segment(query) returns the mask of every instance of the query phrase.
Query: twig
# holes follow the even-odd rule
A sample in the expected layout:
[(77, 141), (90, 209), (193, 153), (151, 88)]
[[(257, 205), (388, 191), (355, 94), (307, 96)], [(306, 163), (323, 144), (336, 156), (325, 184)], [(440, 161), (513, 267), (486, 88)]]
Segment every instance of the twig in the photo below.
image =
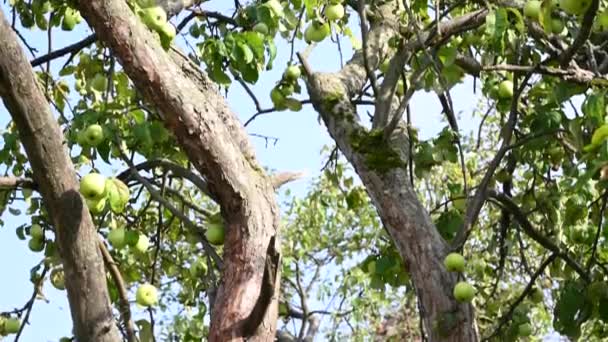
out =
[(131, 314), (127, 291), (119, 269), (117, 267), (104, 242), (100, 238), (99, 243), (99, 248), (106, 266), (108, 269), (113, 279), (118, 291), (120, 309), (120, 313), (126, 330), (127, 340), (130, 342), (135, 342), (136, 340), (133, 320)]

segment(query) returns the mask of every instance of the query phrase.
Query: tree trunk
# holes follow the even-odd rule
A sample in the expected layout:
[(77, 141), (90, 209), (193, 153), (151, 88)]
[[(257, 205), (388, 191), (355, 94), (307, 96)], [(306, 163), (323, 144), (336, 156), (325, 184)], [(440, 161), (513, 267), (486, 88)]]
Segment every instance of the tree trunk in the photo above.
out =
[[(224, 253), (224, 266), (221, 284), (213, 307), (209, 341), (270, 341), (274, 338), (277, 318), (278, 272), (269, 272), (270, 290), (263, 283), (265, 267), (270, 259), (268, 251), (278, 250), (279, 211), (270, 178), (266, 176), (257, 162), (242, 125), (226, 105), (216, 86), (203, 74), (199, 72), (198, 81), (180, 67), (145, 28), (122, 0), (101, 0), (97, 1), (80, 1), (78, 7), (90, 26), (94, 29), (100, 40), (110, 47), (137, 88), (160, 112), (167, 127), (175, 136), (192, 163), (206, 179), (213, 197), (219, 202), (227, 229)], [(254, 311), (253, 321), (262, 321), (252, 336), (248, 337), (252, 321), (250, 315)], [(272, 262), (278, 267), (278, 259)], [(267, 247), (274, 241), (276, 246)]]
[(66, 285), (74, 327), (74, 333), (79, 341), (102, 341), (115, 342), (121, 339), (112, 314), (106, 283), (106, 275), (101, 254), (98, 248), (98, 239), (97, 231), (83, 199), (78, 192), (79, 186), (74, 167), (63, 146), (64, 141), (62, 132), (53, 115), (28, 61), (19, 44), (16, 36), (0, 10), (0, 94), (18, 129), (21, 140), (26, 152), (45, 205), (55, 229), (59, 249), (64, 268)]
[[(383, 58), (392, 58), (390, 67), (376, 97), (376, 111), (374, 115), (374, 130), (370, 131), (360, 124), (356, 106), (350, 99), (358, 96), (368, 80), (364, 56), (360, 49), (338, 73), (315, 73), (300, 55), (308, 76), (307, 85), (314, 106), (323, 120), (330, 134), (344, 155), (355, 168), (374, 204), (384, 225), (390, 234), (411, 275), (421, 309), (421, 318), (430, 341), (462, 341), (473, 342), (478, 340), (472, 305), (458, 303), (453, 297), (452, 292), (458, 276), (445, 270), (443, 260), (449, 251), (448, 245), (439, 233), (418, 198), (409, 179), (407, 164), (409, 157), (409, 141), (406, 129), (401, 119), (393, 132), (386, 137), (384, 129), (397, 113), (400, 100), (393, 96), (395, 85), (405, 64), (413, 54), (432, 45), (436, 27), (414, 34), (413, 39), (402, 41), (398, 51), (390, 50), (388, 42), (391, 37), (399, 36), (399, 22), (393, 11), (394, 3), (389, 2), (374, 9), (373, 19), (367, 36), (368, 66), (375, 71)], [(480, 10), (441, 24), (443, 40), (457, 32), (478, 27), (484, 20), (487, 11)]]

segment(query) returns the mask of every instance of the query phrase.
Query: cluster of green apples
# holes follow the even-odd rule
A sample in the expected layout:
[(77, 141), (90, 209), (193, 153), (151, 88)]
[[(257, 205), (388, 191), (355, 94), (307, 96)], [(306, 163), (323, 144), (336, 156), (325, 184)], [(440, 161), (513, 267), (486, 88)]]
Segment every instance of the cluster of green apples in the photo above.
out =
[(322, 18), (314, 19), (304, 31), (304, 38), (307, 43), (320, 42), (329, 36), (331, 32), (330, 23), (340, 21), (345, 15), (345, 9), (342, 4), (342, 0), (330, 0), (324, 9)]
[(296, 83), (301, 75), (301, 68), (296, 65), (289, 65), (283, 74), (282, 78), (277, 85), (271, 90), (270, 95), (271, 100), (276, 110), (281, 110), (290, 109), (296, 111), (300, 109), (301, 105), (299, 101), (290, 97), (295, 92), (299, 92), (299, 85)]
[[(584, 14), (591, 4), (591, 0), (553, 0), (549, 5), (548, 11), (552, 12), (560, 10), (569, 15), (580, 16)], [(523, 12), (525, 16), (533, 20), (539, 20), (543, 11), (543, 1), (539, 0), (528, 0), (524, 6)], [(549, 31), (555, 34), (560, 34), (564, 32), (565, 24), (563, 18), (552, 16), (549, 23), (545, 23)], [(594, 25), (594, 29), (599, 32), (608, 31), (608, 9), (605, 9), (597, 15)]]
[(45, 246), (45, 240), (44, 231), (42, 227), (38, 224), (33, 224), (30, 228), (30, 239), (28, 243), (29, 249), (34, 252), (39, 252), (43, 250)]
[[(476, 293), (475, 289), (472, 285), (465, 281), (460, 281), (454, 286), (453, 291), (453, 296), (458, 302), (465, 303), (472, 301)], [(465, 269), (465, 259), (461, 254), (457, 253), (449, 253), (444, 260), (444, 265), (449, 272), (454, 272), (463, 273)]]
[(107, 238), (111, 246), (115, 249), (121, 249), (127, 246), (133, 248), (136, 252), (144, 254), (148, 249), (150, 245), (149, 238), (144, 234), (131, 230), (127, 230), (122, 227), (117, 227), (110, 230), (108, 234)]
[(130, 197), (130, 190), (123, 182), (115, 178), (108, 178), (98, 173), (92, 172), (81, 178), (80, 185), (80, 192), (85, 199), (87, 206), (92, 214), (97, 215), (104, 213), (109, 202), (111, 210), (116, 213), (120, 213), (125, 209)]
[(0, 316), (0, 336), (5, 336), (11, 334), (16, 334), (19, 330), (21, 326), (21, 321), (17, 318), (14, 317)]
[(163, 8), (159, 6), (157, 6), (155, 0), (137, 0), (137, 5), (136, 12), (143, 22), (151, 31), (155, 32), (159, 35), (161, 43), (164, 49), (168, 49), (176, 34), (176, 28), (168, 22), (167, 14)]
[[(80, 131), (77, 136), (77, 141), (80, 146), (84, 148), (87, 147), (95, 147), (102, 143), (105, 139), (103, 127), (98, 124), (92, 124), (85, 129)], [(97, 90), (99, 86), (103, 87), (100, 89), (105, 89), (107, 85), (107, 79), (100, 74), (97, 74), (91, 82), (91, 87)], [(105, 83), (102, 86), (100, 80), (104, 80)], [(100, 76), (101, 78), (96, 77)]]

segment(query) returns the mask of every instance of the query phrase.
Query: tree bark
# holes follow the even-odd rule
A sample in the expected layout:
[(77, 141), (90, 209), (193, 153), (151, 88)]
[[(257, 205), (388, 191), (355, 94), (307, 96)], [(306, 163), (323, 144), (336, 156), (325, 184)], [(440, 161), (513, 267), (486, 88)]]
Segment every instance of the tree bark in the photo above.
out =
[(74, 327), (74, 333), (79, 341), (92, 341), (113, 342), (121, 340), (112, 312), (106, 284), (106, 275), (101, 254), (98, 248), (98, 238), (97, 231), (83, 199), (78, 192), (79, 186), (74, 167), (63, 145), (64, 141), (60, 128), (53, 116), (49, 106), (13, 30), (0, 10), (0, 94), (17, 127), (23, 145), (34, 174), (34, 178), (55, 229), (57, 241), (64, 268), (66, 285)]
[[(195, 167), (207, 179), (209, 191), (220, 204), (227, 231), (224, 252), (223, 275), (212, 312), (209, 341), (269, 341), (274, 338), (277, 319), (278, 272), (272, 280), (271, 288), (274, 292), (272, 298), (260, 298), (267, 293), (263, 285), (268, 246), (275, 236), (277, 245), (269, 249), (278, 250), (279, 213), (271, 180), (257, 163), (243, 126), (226, 105), (216, 86), (200, 71), (196, 80), (182, 70), (145, 28), (122, 0), (79, 1), (79, 9), (100, 40), (110, 47), (137, 88), (160, 112), (167, 128), (173, 133)], [(246, 328), (251, 321), (249, 316), (259, 299), (271, 301), (258, 317), (262, 322), (253, 336), (247, 337)]]

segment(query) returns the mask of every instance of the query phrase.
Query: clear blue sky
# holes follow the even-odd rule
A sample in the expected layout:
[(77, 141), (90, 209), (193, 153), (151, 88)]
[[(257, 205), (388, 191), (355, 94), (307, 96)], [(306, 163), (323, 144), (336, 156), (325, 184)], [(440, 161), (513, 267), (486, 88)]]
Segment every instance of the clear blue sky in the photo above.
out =
[[(288, 187), (301, 196), (307, 188), (310, 178), (316, 176), (324, 162), (321, 158), (320, 151), (323, 145), (331, 145), (331, 141), (323, 125), (317, 122), (317, 113), (309, 106), (305, 106), (301, 112), (277, 112), (260, 117), (247, 128), (248, 132), (279, 138), (278, 143), (265, 146), (265, 140), (251, 136), (257, 151), (257, 156), (263, 165), (281, 171), (291, 170), (298, 171), (304, 170), (308, 171), (309, 178), (292, 183)], [(24, 223), (29, 223), (29, 218), (23, 215), (15, 217), (6, 211), (2, 217), (5, 223), (0, 229), (0, 256), (3, 278), (0, 284), (0, 311), (7, 311), (24, 305), (31, 295), (32, 287), (29, 281), (29, 269), (39, 262), (41, 254), (32, 253), (27, 246), (27, 241), (21, 241), (16, 237), (15, 228)], [(56, 341), (63, 336), (70, 335), (71, 323), (68, 303), (64, 292), (56, 290), (48, 284), (45, 288), (45, 294), (50, 302), (37, 301), (30, 318), (31, 326), (25, 328), (21, 341), (28, 342)], [(441, 117), (439, 104), (431, 94), (420, 93), (413, 99), (412, 108), (414, 124), (420, 129), (422, 138), (431, 136), (441, 130), (444, 124), (438, 124)], [(281, 38), (277, 42), (279, 54), (274, 70), (264, 73), (259, 83), (252, 87), (265, 108), (272, 107), (268, 95), (275, 83), (280, 77), (289, 56), (289, 48)], [(340, 67), (337, 46), (329, 42), (325, 42), (315, 48), (309, 60), (315, 70), (334, 71)], [(230, 88), (228, 99), (233, 109), (244, 121), (255, 113), (255, 107), (241, 87), (236, 83)], [(471, 95), (472, 82), (468, 82), (453, 91), (452, 95), (456, 102), (457, 111), (463, 111), (466, 118), (475, 106), (477, 101)], [(55, 49), (71, 44), (90, 32), (82, 23), (76, 33), (66, 34), (57, 30), (53, 40), (53, 45)], [(33, 31), (21, 30), (31, 43), (41, 51), (46, 51), (46, 33), (37, 30)], [(9, 117), (4, 107), (0, 104), (0, 127), (6, 127)], [(352, 53), (348, 39), (342, 39), (342, 46), (346, 61)], [(223, 1), (215, 0), (205, 5), (206, 9), (222, 10)], [(468, 130), (475, 126), (469, 119), (461, 122), (461, 129)], [(64, 64), (65, 58), (53, 61), (54, 70)], [(104, 167), (108, 175), (114, 170), (120, 170), (119, 165)], [(0, 8), (5, 16), (9, 14), (7, 5), (1, 4)], [(353, 25), (353, 32), (358, 32), (357, 27)], [(133, 310), (139, 310), (133, 306)]]

